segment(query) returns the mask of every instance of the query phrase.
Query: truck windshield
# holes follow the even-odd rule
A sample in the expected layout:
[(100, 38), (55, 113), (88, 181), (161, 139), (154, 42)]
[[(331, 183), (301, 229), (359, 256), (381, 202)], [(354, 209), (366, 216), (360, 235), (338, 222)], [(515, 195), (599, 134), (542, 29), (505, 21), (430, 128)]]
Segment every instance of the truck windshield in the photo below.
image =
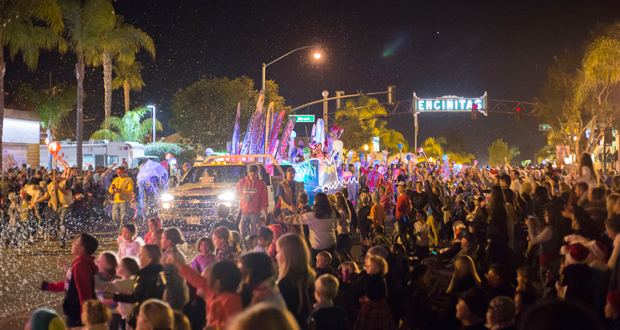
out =
[(190, 183), (236, 183), (243, 178), (246, 177), (246, 168), (243, 164), (238, 166), (213, 166), (195, 167), (191, 168), (189, 172), (184, 178), (182, 184)]

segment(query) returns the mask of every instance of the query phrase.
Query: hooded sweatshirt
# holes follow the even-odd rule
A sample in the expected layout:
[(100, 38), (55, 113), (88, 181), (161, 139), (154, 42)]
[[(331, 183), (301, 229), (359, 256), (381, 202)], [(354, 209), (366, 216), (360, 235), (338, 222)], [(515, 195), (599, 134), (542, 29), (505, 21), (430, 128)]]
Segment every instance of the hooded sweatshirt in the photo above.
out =
[(67, 318), (73, 320), (81, 320), (81, 309), (84, 302), (90, 299), (98, 299), (94, 287), (94, 277), (99, 271), (97, 266), (94, 261), (95, 257), (91, 255), (82, 255), (77, 257), (73, 260), (71, 268), (67, 273), (65, 281), (61, 281), (54, 283), (50, 283), (44, 282), (41, 289), (54, 292), (60, 292), (65, 291), (66, 295), (63, 304), (63, 311)]

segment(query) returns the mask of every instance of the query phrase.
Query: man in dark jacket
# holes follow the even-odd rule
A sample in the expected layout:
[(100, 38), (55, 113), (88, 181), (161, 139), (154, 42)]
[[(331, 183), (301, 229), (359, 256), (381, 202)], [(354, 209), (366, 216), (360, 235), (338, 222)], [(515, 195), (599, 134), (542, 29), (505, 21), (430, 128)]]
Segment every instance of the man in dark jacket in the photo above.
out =
[(66, 324), (68, 328), (77, 327), (82, 327), (81, 316), (81, 309), (84, 302), (90, 299), (98, 299), (94, 289), (94, 277), (98, 272), (98, 268), (94, 261), (95, 257), (93, 255), (98, 247), (98, 241), (92, 236), (83, 232), (72, 246), (72, 254), (76, 257), (73, 261), (71, 267), (67, 271), (66, 280), (53, 283), (49, 283), (45, 281), (41, 284), (41, 289), (45, 291), (60, 292), (65, 291), (65, 299), (63, 303), (63, 311), (66, 316)]
[(489, 298), (492, 299), (498, 296), (505, 296), (510, 298), (514, 297), (515, 289), (511, 284), (509, 280), (510, 274), (508, 270), (504, 265), (498, 264), (491, 265), (487, 274), (485, 275), (488, 282), (489, 288)]

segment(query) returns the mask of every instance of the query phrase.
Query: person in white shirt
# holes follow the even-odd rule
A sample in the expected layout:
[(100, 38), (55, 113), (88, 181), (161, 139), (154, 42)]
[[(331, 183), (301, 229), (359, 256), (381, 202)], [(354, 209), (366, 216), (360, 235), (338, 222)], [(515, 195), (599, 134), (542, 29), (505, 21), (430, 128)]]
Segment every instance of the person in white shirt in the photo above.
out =
[(416, 238), (416, 246), (414, 254), (421, 261), (429, 256), (429, 237), (430, 231), (429, 226), (427, 223), (427, 213), (423, 210), (418, 210), (416, 217), (416, 221), (414, 225), (415, 232)]
[(127, 224), (122, 228), (121, 241), (119, 244), (118, 258), (121, 259), (125, 257), (133, 257), (138, 258), (139, 256), (141, 244), (138, 241), (134, 240), (136, 235), (137, 230), (135, 224)]
[(522, 191), (521, 190), (521, 183), (519, 179), (520, 175), (519, 171), (515, 169), (514, 169), (512, 170), (511, 171), (511, 175), (510, 175), (512, 182), (510, 186), (510, 189), (514, 190), (518, 195), (520, 195)]
[(269, 254), (268, 250), (270, 245), (272, 244), (274, 237), (274, 232), (270, 229), (267, 227), (260, 227), (258, 235), (259, 243), (254, 249), (253, 251), (256, 252), (261, 252), (267, 254)]

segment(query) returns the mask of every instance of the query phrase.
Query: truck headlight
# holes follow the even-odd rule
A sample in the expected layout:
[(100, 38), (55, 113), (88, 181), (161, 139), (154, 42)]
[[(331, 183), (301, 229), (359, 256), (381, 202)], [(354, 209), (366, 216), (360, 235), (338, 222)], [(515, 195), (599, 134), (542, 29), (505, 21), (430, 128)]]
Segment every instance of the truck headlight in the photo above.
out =
[(164, 193), (166, 194), (163, 194), (161, 198), (162, 202), (166, 202), (175, 200), (174, 199), (174, 196), (170, 195), (172, 194)]
[(219, 195), (218, 198), (220, 200), (229, 201), (233, 201), (235, 198), (235, 196), (233, 192), (226, 192), (224, 193)]
[(166, 202), (162, 203), (162, 208), (167, 209), (171, 208), (171, 205), (173, 205), (169, 202)]

